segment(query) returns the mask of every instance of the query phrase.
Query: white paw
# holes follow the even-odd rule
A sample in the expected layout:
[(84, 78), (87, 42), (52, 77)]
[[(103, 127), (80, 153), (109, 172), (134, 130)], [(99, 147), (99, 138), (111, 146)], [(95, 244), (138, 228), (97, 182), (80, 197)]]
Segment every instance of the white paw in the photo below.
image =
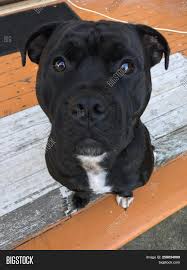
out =
[(118, 204), (118, 206), (119, 204), (122, 208), (127, 209), (133, 201), (134, 199), (134, 197), (122, 197), (118, 195), (116, 196), (116, 200)]

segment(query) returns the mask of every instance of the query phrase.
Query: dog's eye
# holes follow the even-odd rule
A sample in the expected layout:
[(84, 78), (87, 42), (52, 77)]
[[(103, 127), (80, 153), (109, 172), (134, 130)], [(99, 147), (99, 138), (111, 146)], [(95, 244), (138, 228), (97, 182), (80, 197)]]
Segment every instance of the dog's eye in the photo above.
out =
[(62, 57), (58, 57), (54, 60), (53, 64), (53, 68), (54, 66), (55, 71), (60, 72), (64, 71), (66, 67), (66, 65), (64, 59)]
[(134, 68), (134, 64), (133, 63), (129, 61), (124, 61), (126, 62), (123, 62), (120, 69), (122, 69), (124, 73), (128, 75), (129, 74), (133, 72)]

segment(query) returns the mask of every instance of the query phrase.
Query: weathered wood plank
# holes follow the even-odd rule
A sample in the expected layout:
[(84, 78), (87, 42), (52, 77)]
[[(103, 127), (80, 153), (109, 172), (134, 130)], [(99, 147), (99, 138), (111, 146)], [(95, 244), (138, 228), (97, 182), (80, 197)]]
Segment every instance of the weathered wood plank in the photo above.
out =
[(164, 93), (168, 93), (169, 91), (170, 90), (187, 85), (187, 58), (182, 56), (179, 52), (170, 56), (170, 62), (169, 69), (166, 71), (164, 67), (164, 59), (162, 59), (161, 63), (152, 68), (151, 72), (152, 76), (152, 83), (153, 87), (152, 98), (156, 96), (157, 95)]
[(20, 3), (15, 3), (7, 5), (1, 7), (0, 14), (0, 16), (3, 16), (18, 12), (22, 12), (21, 11), (33, 8), (38, 9), (36, 8), (46, 7), (44, 6), (55, 4), (59, 2), (58, 0), (29, 0), (31, 1), (25, 0), (27, 1), (20, 1)]
[(8, 117), (4, 117), (0, 119), (0, 137), (3, 138), (8, 137), (6, 136), (12, 135), (21, 131), (27, 128), (31, 128), (38, 125), (39, 126), (43, 124), (43, 123), (47, 123), (49, 122), (46, 117), (43, 113), (39, 106), (35, 106), (31, 108), (30, 108), (12, 115)]
[(150, 131), (151, 134), (154, 139), (158, 139), (163, 137), (178, 130), (187, 125), (187, 106), (186, 104), (175, 110), (171, 111), (171, 112), (159, 117), (158, 117), (152, 121), (146, 122), (146, 125)]
[(29, 203), (10, 213), (0, 217), (0, 250), (5, 249), (12, 249), (15, 245), (17, 243), (27, 237), (32, 236), (43, 230), (47, 227), (54, 223), (54, 219), (57, 223), (61, 219), (65, 217), (65, 212), (67, 209), (68, 204), (66, 199), (63, 199), (59, 189), (57, 191), (56, 189), (52, 191), (39, 198), (32, 203), (33, 204)]
[(183, 55), (179, 53), (175, 53), (175, 54), (170, 55), (170, 63), (169, 68), (166, 72), (164, 65), (164, 59), (162, 59), (160, 64), (153, 67), (151, 73), (152, 71), (153, 81), (159, 76), (164, 74), (168, 72), (172, 72), (177, 70), (178, 69), (185, 68), (184, 65), (185, 65), (187, 60)]
[[(50, 177), (49, 176), (46, 170), (42, 170), (30, 176), (26, 177), (23, 179), (19, 179), (19, 181), (12, 183), (5, 187), (5, 185), (1, 186), (0, 185), (1, 192), (1, 196), (0, 205), (1, 209), (0, 212), (0, 216), (2, 216), (22, 206), (32, 202), (50, 191), (55, 189), (61, 185), (55, 181)], [(35, 179), (35, 182), (32, 181)], [(7, 193), (7, 189), (8, 187), (8, 191)]]
[(23, 0), (0, 0), (0, 6), (10, 4), (17, 2), (25, 1)]
[(0, 146), (1, 144), (0, 153), (0, 162), (11, 157), (22, 153), (27, 151), (33, 147), (37, 147), (40, 149), (44, 149), (46, 143), (47, 137), (49, 134), (49, 129), (50, 127), (48, 122), (46, 123), (44, 122), (40, 124), (40, 128), (36, 125), (29, 127), (26, 129), (22, 130), (19, 132), (15, 132), (12, 136), (8, 136), (3, 138), (0, 138)]
[(173, 159), (178, 156), (181, 155), (187, 151), (187, 125), (183, 127), (182, 128), (175, 131), (174, 132), (155, 140), (153, 140), (153, 143), (155, 147), (157, 155), (156, 162), (156, 166), (159, 166), (172, 159)]
[(187, 107), (187, 88), (183, 85), (178, 87), (177, 87), (165, 93), (163, 93), (152, 98), (142, 118), (145, 123), (152, 121), (157, 118), (162, 116), (163, 115), (170, 114), (172, 110), (173, 111), (176, 110), (176, 111), (181, 107), (186, 105)]

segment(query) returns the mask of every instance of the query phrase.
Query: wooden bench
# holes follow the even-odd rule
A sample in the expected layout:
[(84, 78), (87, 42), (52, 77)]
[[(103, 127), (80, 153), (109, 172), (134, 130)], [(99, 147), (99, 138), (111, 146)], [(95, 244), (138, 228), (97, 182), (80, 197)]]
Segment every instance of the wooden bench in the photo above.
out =
[[(165, 71), (163, 61), (152, 69), (153, 87), (152, 97), (147, 109), (142, 118), (150, 131), (157, 154), (157, 170), (146, 187), (138, 189), (135, 193), (135, 201), (126, 213), (116, 204), (114, 196), (110, 195), (99, 199), (77, 214), (71, 204), (71, 192), (52, 179), (46, 169), (44, 158), (44, 150), (50, 126), (47, 119), (37, 104), (34, 88), (37, 66), (28, 61), (26, 68), (22, 68), (19, 54), (15, 53), (0, 58), (0, 184), (0, 249), (11, 249), (33, 237), (33, 239), (17, 248), (24, 249), (115, 249), (142, 233), (179, 209), (187, 204), (187, 173), (185, 169), (187, 162), (185, 154), (187, 150), (187, 60), (185, 56), (187, 35), (177, 36), (181, 45), (179, 53), (175, 34), (166, 34), (167, 38), (173, 44), (169, 70)], [(132, 11), (131, 15), (128, 20), (154, 25), (152, 17), (157, 21), (156, 13), (149, 17), (149, 13), (142, 7), (144, 16), (141, 17), (134, 12), (140, 9), (136, 5), (132, 5), (127, 1), (128, 12)], [(91, 7), (104, 13), (103, 7), (109, 5), (112, 1), (106, 0), (101, 3), (94, 0)], [(100, 19), (100, 17), (92, 14), (76, 11), (84, 19)], [(182, 19), (176, 18), (176, 24), (172, 22), (176, 28), (182, 28)], [(171, 25), (171, 19), (166, 12), (165, 17), (168, 17), (168, 25)], [(156, 4), (157, 0), (152, 0), (151, 4)], [(115, 9), (110, 15), (117, 14)], [(120, 9), (121, 16), (126, 17)], [(2, 13), (7, 14), (4, 7)], [(88, 0), (86, 6), (90, 7)], [(117, 17), (121, 18), (118, 11)], [(180, 156), (176, 161), (171, 161)], [(168, 164), (161, 168), (164, 164)]]

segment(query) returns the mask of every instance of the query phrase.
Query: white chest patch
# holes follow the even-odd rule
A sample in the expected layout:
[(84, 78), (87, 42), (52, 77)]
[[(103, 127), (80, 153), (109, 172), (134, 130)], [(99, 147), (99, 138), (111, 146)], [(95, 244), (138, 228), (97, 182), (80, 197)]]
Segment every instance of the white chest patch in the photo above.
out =
[(107, 171), (106, 171), (100, 166), (100, 162), (102, 162), (106, 156), (106, 153), (103, 154), (98, 156), (89, 156), (79, 155), (77, 156), (86, 172), (88, 177), (89, 185), (92, 191), (97, 194), (101, 194), (106, 193), (111, 191), (111, 187), (106, 185), (106, 181)]

